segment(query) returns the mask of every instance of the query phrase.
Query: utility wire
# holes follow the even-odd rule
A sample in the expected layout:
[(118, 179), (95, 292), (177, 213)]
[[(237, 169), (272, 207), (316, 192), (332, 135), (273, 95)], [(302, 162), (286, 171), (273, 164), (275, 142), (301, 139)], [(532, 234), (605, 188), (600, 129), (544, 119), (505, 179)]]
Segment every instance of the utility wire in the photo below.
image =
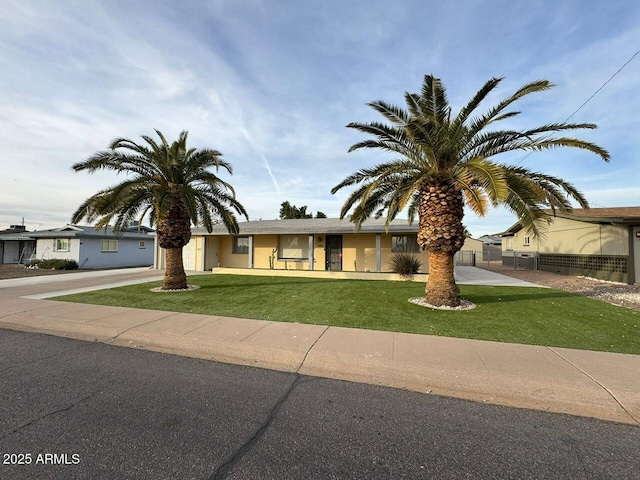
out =
[[(598, 88), (595, 92), (566, 119), (563, 123), (565, 123), (570, 119), (577, 113), (591, 100), (609, 83), (638, 55), (640, 54), (640, 49), (632, 55), (630, 59), (623, 64), (611, 77)], [(534, 152), (532, 150), (514, 165), (518, 165), (523, 162), (526, 158)]]
[(596, 94), (600, 92), (607, 84), (613, 80), (613, 78), (619, 74), (639, 53), (640, 55), (640, 49), (633, 54), (633, 56), (624, 64), (599, 88), (579, 107), (563, 122), (566, 123), (570, 119), (580, 110), (592, 99), (594, 98)]

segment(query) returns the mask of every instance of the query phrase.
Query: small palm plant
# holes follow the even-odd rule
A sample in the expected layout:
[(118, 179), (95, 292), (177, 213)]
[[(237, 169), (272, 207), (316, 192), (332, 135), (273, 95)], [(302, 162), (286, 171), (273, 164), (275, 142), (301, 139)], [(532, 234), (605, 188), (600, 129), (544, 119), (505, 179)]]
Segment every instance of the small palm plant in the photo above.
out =
[(391, 265), (391, 271), (399, 275), (403, 278), (408, 280), (413, 278), (419, 272), (422, 267), (422, 263), (419, 258), (415, 255), (407, 253), (396, 253), (392, 255), (390, 263)]
[(358, 227), (370, 216), (380, 217), (386, 212), (387, 224), (406, 208), (411, 222), (417, 215), (419, 224), (418, 243), (429, 254), (429, 276), (426, 288), (426, 300), (430, 305), (454, 307), (460, 305), (459, 290), (454, 279), (454, 254), (461, 249), (465, 239), (465, 230), (462, 223), (465, 204), (478, 215), (484, 215), (489, 206), (504, 205), (516, 214), (521, 223), (535, 235), (540, 233), (539, 221), (545, 217), (544, 208), (566, 212), (572, 209), (570, 199), (587, 209), (587, 201), (573, 185), (559, 178), (520, 167), (497, 162), (495, 158), (504, 153), (515, 151), (536, 151), (566, 147), (578, 148), (594, 153), (607, 162), (610, 154), (598, 145), (577, 139), (552, 134), (568, 130), (597, 128), (592, 124), (553, 123), (527, 130), (487, 130), (500, 121), (514, 117), (521, 112), (506, 110), (516, 101), (530, 94), (550, 89), (553, 85), (547, 79), (528, 83), (483, 114), (474, 113), (481, 103), (501, 82), (501, 78), (490, 79), (457, 114), (453, 116), (442, 80), (426, 74), (420, 93), (405, 93), (406, 110), (380, 100), (368, 104), (390, 123), (352, 123), (347, 126), (375, 137), (354, 144), (349, 151), (365, 148), (379, 149), (394, 154), (394, 159), (371, 168), (365, 168), (347, 177), (332, 189), (332, 194), (345, 187), (357, 186), (342, 207), (340, 215), (342, 219), (351, 211), (351, 220)]
[(178, 290), (187, 288), (187, 278), (183, 267), (182, 249), (191, 239), (191, 225), (203, 225), (210, 233), (214, 224), (222, 222), (231, 234), (238, 234), (238, 225), (234, 212), (247, 217), (244, 207), (237, 201), (232, 187), (209, 169), (222, 169), (232, 174), (232, 166), (221, 159), (222, 154), (216, 150), (187, 148), (187, 130), (181, 133), (177, 141), (169, 144), (162, 133), (156, 130), (160, 143), (148, 136), (142, 137), (146, 144), (138, 144), (128, 139), (118, 138), (111, 143), (108, 150), (97, 152), (87, 159), (72, 166), (73, 171), (87, 171), (110, 170), (128, 175), (126, 179), (120, 183), (100, 191), (83, 202), (73, 215), (72, 222), (76, 223), (84, 219), (90, 222), (97, 221), (96, 229), (107, 227), (114, 218), (114, 232), (122, 232), (135, 220), (141, 222), (145, 215), (149, 214), (151, 226), (156, 225), (158, 245), (166, 250), (166, 268), (162, 288), (166, 290)]

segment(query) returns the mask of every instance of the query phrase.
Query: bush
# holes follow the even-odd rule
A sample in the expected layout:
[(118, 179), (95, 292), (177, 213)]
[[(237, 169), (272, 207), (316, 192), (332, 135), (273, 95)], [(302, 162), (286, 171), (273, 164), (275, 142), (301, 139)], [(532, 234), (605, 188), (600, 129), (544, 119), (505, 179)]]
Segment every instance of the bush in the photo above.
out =
[(42, 259), (40, 260), (35, 260), (30, 263), (30, 268), (46, 269), (51, 270), (77, 270), (79, 267), (77, 262), (73, 260), (57, 259)]
[(400, 253), (392, 255), (391, 264), (391, 271), (407, 279), (411, 279), (413, 275), (417, 274), (422, 267), (422, 263), (418, 257), (412, 254)]

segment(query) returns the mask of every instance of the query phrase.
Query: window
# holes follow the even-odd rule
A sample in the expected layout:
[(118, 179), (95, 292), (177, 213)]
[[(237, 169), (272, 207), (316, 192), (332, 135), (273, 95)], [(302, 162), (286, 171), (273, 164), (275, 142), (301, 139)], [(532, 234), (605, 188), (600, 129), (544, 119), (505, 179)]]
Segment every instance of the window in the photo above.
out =
[(139, 244), (139, 248), (141, 249), (145, 249), (146, 247), (145, 241), (140, 241)]
[(417, 235), (392, 235), (392, 252), (399, 253), (416, 253), (420, 251), (419, 246), (417, 242)]
[(530, 237), (531, 236), (527, 235), (523, 237), (523, 246), (530, 246)]
[(249, 237), (234, 237), (233, 244), (232, 253), (237, 254), (249, 254)]
[(105, 239), (101, 241), (101, 251), (104, 252), (117, 252), (118, 250), (118, 241), (116, 240), (111, 240)]
[(279, 238), (278, 258), (282, 260), (308, 260), (309, 256), (309, 235), (281, 235)]
[(506, 237), (506, 250), (508, 251), (512, 251), (513, 249), (513, 238), (511, 235), (510, 237)]
[(54, 247), (54, 251), (68, 252), (69, 250), (69, 239), (63, 238), (59, 239), (55, 239)]

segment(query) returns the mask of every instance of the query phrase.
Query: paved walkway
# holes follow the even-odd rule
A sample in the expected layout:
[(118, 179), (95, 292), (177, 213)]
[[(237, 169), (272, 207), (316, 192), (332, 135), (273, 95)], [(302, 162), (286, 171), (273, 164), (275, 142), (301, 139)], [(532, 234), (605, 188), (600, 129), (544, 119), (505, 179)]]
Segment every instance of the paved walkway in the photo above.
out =
[[(102, 272), (86, 272), (0, 281), (0, 328), (38, 332), (112, 344), (311, 375), (382, 385), (503, 405), (579, 415), (632, 424), (640, 425), (640, 356), (430, 336), (223, 317), (59, 302), (47, 298), (61, 294), (150, 281), (160, 279), (163, 272), (144, 268)], [(457, 267), (456, 278), (461, 283), (524, 286), (534, 285), (492, 272), (470, 267)]]

